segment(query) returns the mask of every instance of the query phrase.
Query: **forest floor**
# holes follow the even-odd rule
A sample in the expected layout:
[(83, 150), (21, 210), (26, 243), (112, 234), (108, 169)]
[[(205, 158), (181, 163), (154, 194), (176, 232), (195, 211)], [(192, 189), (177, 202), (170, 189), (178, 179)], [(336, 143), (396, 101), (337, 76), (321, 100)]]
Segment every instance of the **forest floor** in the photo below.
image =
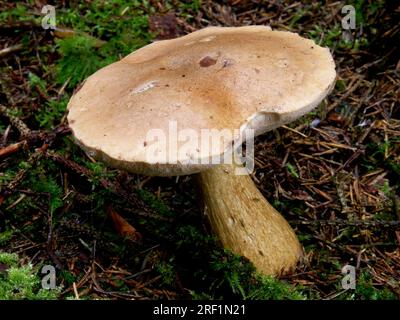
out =
[[(44, 16), (40, 11), (47, 2), (39, 0), (15, 3), (0, 0), (0, 223), (0, 299), (20, 298), (37, 299), (49, 298), (192, 299), (206, 298), (279, 299), (400, 299), (400, 53), (400, 6), (388, 1), (355, 1), (356, 29), (343, 31), (341, 24), (343, 2), (305, 4), (291, 1), (143, 1), (58, 1), (56, 5), (56, 30), (44, 30), (40, 24)], [(85, 78), (98, 69), (155, 40), (176, 37), (210, 25), (238, 26), (252, 24), (270, 25), (273, 29), (293, 31), (331, 49), (337, 68), (337, 82), (334, 90), (316, 110), (294, 123), (256, 138), (256, 167), (252, 177), (262, 193), (287, 220), (295, 230), (305, 250), (305, 257), (292, 273), (279, 278), (260, 276), (247, 260), (222, 250), (202, 215), (193, 177), (165, 178), (140, 176), (108, 168), (95, 161), (74, 143), (66, 121), (66, 105), (74, 91)], [(57, 289), (48, 291), (38, 290), (44, 265), (55, 266)], [(346, 265), (354, 266), (356, 271), (356, 289), (342, 289), (342, 268)], [(124, 236), (115, 221), (122, 216), (133, 229)]]

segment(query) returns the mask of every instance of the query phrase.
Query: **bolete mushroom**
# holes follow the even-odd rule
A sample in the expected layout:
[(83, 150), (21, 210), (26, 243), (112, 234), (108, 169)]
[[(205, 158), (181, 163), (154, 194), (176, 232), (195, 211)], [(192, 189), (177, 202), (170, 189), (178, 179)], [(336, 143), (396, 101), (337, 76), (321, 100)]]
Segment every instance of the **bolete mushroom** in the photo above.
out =
[[(293, 268), (302, 254), (302, 249), (293, 230), (284, 218), (271, 206), (257, 189), (249, 176), (235, 174), (238, 165), (232, 164), (219, 164), (212, 160), (219, 159), (230, 149), (232, 141), (242, 142), (244, 130), (251, 129), (257, 135), (295, 120), (317, 106), (333, 87), (336, 75), (334, 62), (328, 49), (320, 47), (312, 41), (290, 32), (274, 31), (264, 26), (233, 27), (209, 27), (176, 39), (155, 42), (94, 73), (73, 96), (68, 105), (68, 120), (77, 142), (95, 158), (113, 167), (145, 175), (171, 176), (198, 173), (201, 191), (204, 199), (205, 209), (212, 227), (224, 246), (250, 259), (259, 270), (266, 274), (280, 274)], [(202, 136), (203, 131), (217, 133), (225, 130), (236, 131), (229, 139), (209, 147)]]

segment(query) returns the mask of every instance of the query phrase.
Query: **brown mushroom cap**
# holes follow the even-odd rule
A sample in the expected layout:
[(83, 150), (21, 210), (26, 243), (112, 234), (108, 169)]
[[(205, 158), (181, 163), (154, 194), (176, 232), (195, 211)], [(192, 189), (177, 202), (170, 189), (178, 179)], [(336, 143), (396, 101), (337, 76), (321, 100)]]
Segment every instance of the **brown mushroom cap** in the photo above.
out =
[[(132, 53), (121, 60), (98, 71), (88, 78), (82, 87), (71, 99), (68, 105), (68, 120), (77, 141), (96, 158), (114, 167), (150, 175), (174, 175), (195, 173), (210, 167), (198, 161), (224, 153), (228, 146), (224, 145), (208, 150), (203, 150), (198, 142), (189, 142), (191, 151), (179, 155), (176, 161), (149, 161), (148, 150), (152, 144), (146, 141), (149, 129), (160, 129), (168, 134), (171, 121), (176, 121), (178, 131), (188, 129), (200, 135), (201, 129), (238, 129), (253, 128), (259, 134), (295, 120), (317, 106), (333, 87), (336, 75), (334, 61), (328, 49), (320, 47), (312, 41), (290, 32), (274, 31), (264, 25), (232, 28), (210, 27), (176, 39), (155, 42)], [(167, 138), (165, 148), (170, 148)], [(186, 142), (180, 141), (178, 148)]]

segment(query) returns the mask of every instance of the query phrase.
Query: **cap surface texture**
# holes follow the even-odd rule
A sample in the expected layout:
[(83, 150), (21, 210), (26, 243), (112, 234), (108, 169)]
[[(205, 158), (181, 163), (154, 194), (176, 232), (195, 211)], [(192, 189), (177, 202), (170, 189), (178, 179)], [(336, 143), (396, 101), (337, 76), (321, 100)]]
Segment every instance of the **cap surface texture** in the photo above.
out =
[[(68, 103), (68, 122), (78, 143), (96, 158), (114, 167), (137, 173), (166, 176), (195, 173), (209, 168), (208, 160), (225, 152), (229, 144), (204, 147), (201, 142), (203, 129), (236, 131), (232, 138), (239, 139), (238, 132), (251, 127), (257, 135), (295, 120), (315, 108), (332, 88), (336, 77), (335, 65), (329, 49), (318, 46), (312, 41), (290, 32), (274, 31), (264, 25), (232, 28), (212, 27), (200, 30), (179, 38), (155, 42), (132, 53), (121, 60), (101, 69), (89, 77)], [(165, 139), (150, 140), (156, 133), (165, 133)], [(149, 155), (158, 153), (175, 156), (153, 158)], [(198, 140), (184, 138), (188, 136), (197, 136)], [(179, 137), (173, 137), (176, 131)]]

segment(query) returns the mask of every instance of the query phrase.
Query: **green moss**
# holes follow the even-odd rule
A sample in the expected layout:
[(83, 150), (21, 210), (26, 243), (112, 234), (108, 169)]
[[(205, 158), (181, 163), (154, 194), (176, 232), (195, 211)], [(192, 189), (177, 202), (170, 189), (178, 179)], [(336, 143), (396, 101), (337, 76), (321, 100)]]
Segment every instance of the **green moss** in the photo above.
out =
[(104, 57), (99, 54), (95, 47), (95, 40), (89, 37), (83, 36), (76, 36), (64, 39), (57, 41), (58, 49), (61, 55), (61, 58), (58, 63), (57, 68), (57, 79), (60, 84), (68, 83), (68, 88), (75, 88), (78, 84), (100, 68), (106, 65), (107, 63), (104, 59)]
[(33, 89), (37, 86), (40, 89), (45, 92), (46, 90), (46, 81), (42, 79), (33, 73), (31, 72), (29, 72), (28, 77), (28, 82), (29, 84), (31, 89)]
[(58, 47), (58, 51), (62, 57), (57, 64), (57, 81), (62, 84), (67, 83), (68, 88), (74, 88), (87, 77), (102, 67), (115, 61), (150, 42), (153, 37), (148, 28), (148, 20), (147, 15), (142, 9), (142, 4), (138, 2), (124, 1), (107, 2), (103, 1), (94, 1), (85, 8), (81, 5), (73, 6), (68, 11), (60, 10), (57, 16), (57, 20), (65, 27), (71, 28), (76, 32), (75, 36), (67, 38), (57, 41)]
[(287, 162), (286, 168), (287, 166), (288, 171), (293, 177), (298, 178), (299, 178), (299, 174), (298, 174), (296, 169), (292, 164), (288, 163)]
[(3, 252), (0, 252), (0, 263), (9, 266), (5, 272), (0, 272), (0, 300), (15, 300), (26, 299), (33, 300), (56, 299), (61, 289), (47, 290), (41, 288), (41, 282), (39, 278), (35, 273), (35, 271), (31, 264), (20, 266), (18, 266), (18, 259), (17, 255)]
[(35, 114), (35, 118), (38, 122), (40, 128), (44, 128), (49, 129), (54, 128), (54, 126), (60, 123), (62, 117), (65, 113), (69, 97), (65, 96), (60, 99), (52, 99), (47, 101), (39, 111)]
[(305, 300), (306, 298), (303, 292), (302, 293), (303, 288), (297, 288), (293, 286), (286, 282), (277, 279), (273, 277), (257, 275), (256, 280), (257, 278), (257, 283), (248, 289), (248, 294), (246, 298), (254, 300)]
[(28, 14), (26, 6), (25, 6), (21, 4), (17, 4), (14, 8), (0, 12), (0, 22), (5, 23), (15, 21), (23, 21), (30, 20), (30, 14)]
[(163, 261), (157, 264), (156, 266), (156, 270), (159, 274), (161, 277), (161, 284), (165, 286), (171, 286), (175, 283), (176, 279), (176, 273), (175, 268), (173, 264), (173, 259), (169, 259), (169, 261), (167, 262)]
[[(370, 274), (367, 270), (363, 270), (360, 274), (356, 279), (356, 286), (355, 290), (349, 290), (344, 294), (338, 296), (338, 299), (343, 300), (392, 300), (397, 299), (396, 294), (391, 291), (388, 287), (377, 286), (373, 284), (372, 278)], [(393, 286), (396, 286), (396, 281), (394, 279), (390, 280), (390, 281)]]
[(193, 14), (197, 13), (200, 9), (202, 2), (201, 0), (195, 0), (191, 1), (179, 2), (179, 8), (182, 12), (183, 15), (186, 16), (190, 15), (190, 13), (194, 13)]
[[(302, 292), (303, 288), (297, 288), (281, 280), (269, 276), (265, 276), (257, 273), (253, 265), (244, 258), (234, 254), (227, 250), (220, 249), (216, 249), (212, 255), (210, 263), (210, 270), (208, 273), (208, 277), (211, 275), (215, 276), (208, 289), (201, 293), (195, 291), (191, 292), (194, 299), (208, 297), (216, 300), (223, 297), (218, 296), (222, 289), (225, 293), (229, 287), (232, 297), (243, 299), (256, 300), (291, 299), (300, 300), (307, 299)], [(204, 277), (203, 281), (211, 280)]]
[(11, 239), (14, 233), (12, 230), (7, 230), (5, 231), (0, 233), (0, 245), (6, 245)]
[[(374, 286), (371, 275), (367, 271), (363, 271), (360, 275), (356, 284), (355, 295), (357, 299), (368, 300), (387, 300), (396, 299), (396, 295), (387, 288), (389, 287), (384, 287), (378, 288)], [(393, 279), (392, 284), (396, 283)]]
[(59, 273), (59, 278), (64, 280), (64, 287), (69, 287), (77, 280), (74, 274), (67, 270), (61, 270)]
[(346, 81), (342, 79), (338, 79), (335, 84), (335, 89), (339, 91), (344, 91), (346, 89), (347, 85)]
[(332, 49), (336, 47), (340, 50), (351, 50), (356, 52), (364, 48), (368, 47), (369, 43), (368, 39), (364, 36), (358, 37), (352, 41), (343, 36), (343, 30), (340, 24), (336, 22), (336, 24), (329, 28), (325, 28), (321, 26), (317, 25), (313, 29), (308, 32), (309, 37), (315, 41), (316, 43), (326, 47), (332, 48)]
[(39, 192), (43, 192), (49, 194), (50, 202), (50, 212), (53, 213), (56, 209), (61, 207), (63, 204), (62, 198), (63, 192), (60, 186), (53, 177), (49, 176), (45, 177), (46, 176), (39, 176), (39, 179), (37, 180), (35, 185), (33, 186), (35, 191)]
[(139, 189), (135, 191), (149, 207), (157, 212), (161, 215), (165, 217), (170, 217), (174, 216), (174, 214), (170, 209), (164, 202), (160, 200), (152, 193), (144, 189)]
[(18, 257), (17, 255), (12, 253), (2, 252), (0, 250), (0, 263), (3, 264), (10, 266), (8, 267), (13, 267), (17, 265), (18, 261)]
[(100, 162), (92, 162), (86, 159), (82, 161), (82, 164), (89, 169), (92, 174), (89, 180), (93, 185), (94, 186), (99, 186), (100, 184), (100, 180), (105, 178), (107, 179), (108, 178), (112, 179), (115, 175), (115, 171), (113, 171), (109, 169), (107, 169), (106, 165)]

